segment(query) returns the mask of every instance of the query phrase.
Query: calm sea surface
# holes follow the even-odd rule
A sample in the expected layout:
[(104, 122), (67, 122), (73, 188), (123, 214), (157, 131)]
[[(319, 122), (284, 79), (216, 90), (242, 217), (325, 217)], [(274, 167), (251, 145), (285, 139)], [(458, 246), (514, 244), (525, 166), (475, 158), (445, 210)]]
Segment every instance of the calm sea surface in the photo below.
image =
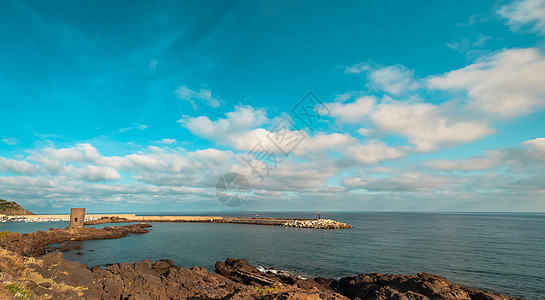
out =
[[(353, 224), (354, 228), (346, 230), (315, 230), (253, 225), (190, 223), (153, 223), (152, 232), (115, 240), (95, 240), (78, 242), (84, 249), (66, 253), (65, 257), (91, 266), (119, 262), (133, 262), (144, 259), (173, 259), (180, 267), (203, 266), (213, 271), (215, 262), (229, 257), (246, 258), (253, 264), (287, 271), (304, 277), (321, 276), (334, 278), (361, 273), (384, 273), (411, 274), (427, 272), (445, 276), (456, 283), (531, 299), (545, 299), (545, 214), (448, 214), (426, 213), (322, 213), (322, 218), (329, 218)], [(8, 230), (22, 233), (68, 226), (65, 222), (32, 223), (12, 222), (0, 224), (0, 231)], [(312, 217), (317, 215), (306, 213), (260, 213), (259, 216)], [(245, 216), (256, 214), (232, 214), (228, 215)], [(80, 250), (84, 255), (75, 255)]]

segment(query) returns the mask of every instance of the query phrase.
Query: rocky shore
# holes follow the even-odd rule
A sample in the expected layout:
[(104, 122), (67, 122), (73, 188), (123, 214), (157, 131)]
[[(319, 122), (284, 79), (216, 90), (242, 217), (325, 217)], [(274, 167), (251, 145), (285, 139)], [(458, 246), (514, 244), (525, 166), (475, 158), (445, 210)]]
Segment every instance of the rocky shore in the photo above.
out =
[(83, 264), (64, 259), (60, 252), (50, 253), (40, 258), (32, 258), (21, 256), (6, 250), (0, 250), (0, 266), (6, 287), (11, 291), (18, 291), (12, 298), (41, 299), (124, 299), (130, 300), (157, 299), (359, 299), (488, 299), (516, 299), (507, 296), (475, 289), (452, 283), (446, 278), (430, 274), (422, 274), (405, 276), (401, 275), (364, 274), (352, 277), (345, 277), (338, 280), (323, 278), (302, 279), (295, 276), (261, 272), (245, 260), (228, 258), (225, 262), (217, 261), (215, 273), (199, 267), (186, 268), (178, 267), (169, 260), (152, 261), (148, 260), (139, 261), (133, 264), (120, 263), (104, 266), (89, 267)]
[[(147, 233), (150, 225), (144, 223), (98, 229), (94, 228), (72, 229), (53, 229), (26, 234), (13, 234), (5, 232), (0, 236), (0, 299), (111, 299), (132, 300), (155, 299), (344, 299), (421, 299), (476, 299), (499, 300), (516, 298), (468, 287), (453, 283), (444, 277), (425, 273), (414, 275), (364, 274), (342, 278), (338, 280), (319, 277), (306, 279), (292, 275), (260, 270), (249, 264), (247, 260), (230, 258), (215, 263), (215, 273), (199, 267), (185, 268), (177, 266), (170, 260), (142, 260), (133, 264), (123, 263), (92, 267), (64, 259), (61, 252), (56, 251), (45, 254), (48, 246), (59, 244), (58, 250), (67, 250), (71, 248), (65, 242), (95, 239), (120, 238), (132, 233)], [(321, 226), (332, 225), (325, 220)]]

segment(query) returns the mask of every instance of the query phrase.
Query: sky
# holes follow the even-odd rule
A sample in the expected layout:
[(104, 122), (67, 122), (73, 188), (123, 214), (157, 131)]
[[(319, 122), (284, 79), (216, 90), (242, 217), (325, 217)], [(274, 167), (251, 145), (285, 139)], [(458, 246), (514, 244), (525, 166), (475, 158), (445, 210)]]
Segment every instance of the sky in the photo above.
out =
[[(545, 212), (545, 0), (487, 1), (349, 1), (69, 1), (9, 0), (0, 2), (0, 198), (15, 201), (36, 213), (64, 213), (71, 207), (85, 207), (91, 212), (298, 211), (340, 211)], [(249, 183), (241, 205), (232, 207), (219, 202), (216, 187), (225, 174), (238, 174)]]

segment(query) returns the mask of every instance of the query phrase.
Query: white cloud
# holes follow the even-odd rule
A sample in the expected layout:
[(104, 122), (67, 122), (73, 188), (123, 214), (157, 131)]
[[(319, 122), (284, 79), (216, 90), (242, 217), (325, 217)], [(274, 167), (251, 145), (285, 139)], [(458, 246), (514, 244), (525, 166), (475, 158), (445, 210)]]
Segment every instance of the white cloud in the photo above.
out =
[(310, 152), (322, 152), (326, 149), (332, 149), (338, 151), (342, 151), (348, 146), (357, 144), (358, 140), (352, 137), (347, 133), (344, 134), (336, 133), (327, 134), (323, 133), (318, 133), (314, 136), (305, 138), (294, 150), (295, 155), (301, 156)]
[[(276, 154), (284, 153), (278, 147), (280, 142), (275, 140), (275, 133), (263, 128), (255, 128), (263, 126), (266, 123), (282, 124), (286, 119), (282, 118), (278, 118), (271, 120), (266, 117), (266, 112), (262, 109), (255, 109), (249, 106), (236, 106), (234, 111), (226, 113), (226, 118), (221, 118), (215, 121), (210, 120), (207, 116), (191, 117), (185, 116), (178, 122), (184, 127), (188, 128), (193, 134), (213, 141), (221, 145), (229, 146), (240, 151), (250, 151), (256, 148), (261, 149), (265, 149)], [(343, 147), (357, 143), (356, 139), (347, 134), (331, 133), (332, 134), (321, 133), (317, 133), (313, 136), (308, 136), (306, 132), (299, 130), (287, 130), (281, 132), (283, 137), (294, 143), (298, 142), (296, 146), (287, 146), (283, 149), (288, 150), (292, 150), (295, 155), (302, 156), (310, 152), (319, 152), (325, 149), (331, 149), (342, 150)], [(339, 106), (339, 111), (343, 110), (342, 106)], [(292, 123), (284, 123), (288, 126)]]
[(414, 72), (401, 65), (385, 66), (374, 67), (369, 64), (364, 63), (360, 63), (349, 67), (344, 71), (347, 73), (357, 73), (368, 72), (367, 76), (369, 81), (368, 85), (373, 88), (380, 89), (394, 95), (398, 95), (417, 89), (419, 86), (418, 82), (414, 79)]
[(175, 144), (178, 142), (174, 139), (163, 139), (159, 141), (156, 142), (162, 144), (167, 144), (172, 145), (170, 144)]
[(193, 117), (185, 116), (178, 121), (182, 126), (187, 128), (194, 134), (201, 137), (210, 138), (216, 138), (220, 139), (224, 137), (247, 131), (250, 129), (258, 127), (268, 121), (265, 110), (261, 109), (255, 109), (250, 106), (236, 106), (234, 111), (226, 113), (226, 118), (220, 119), (213, 121), (206, 116)]
[(447, 43), (447, 46), (453, 50), (466, 51), (470, 48), (471, 44), (471, 41), (467, 38), (462, 38), (459, 40), (451, 43)]
[(3, 138), (2, 141), (8, 145), (14, 145), (20, 142), (16, 139), (12, 137), (10, 138)]
[(480, 47), (484, 47), (488, 40), (490, 40), (492, 37), (480, 34), (476, 39), (477, 40), (473, 41), (471, 39), (463, 37), (459, 40), (455, 42), (449, 43), (447, 45), (449, 48), (463, 52), (468, 52), (471, 48), (475, 47), (480, 48)]
[(0, 172), (13, 173), (17, 174), (30, 175), (37, 173), (38, 167), (36, 165), (23, 161), (11, 159), (7, 159), (3, 157), (0, 157)]
[(502, 153), (495, 151), (487, 151), (484, 156), (479, 156), (473, 157), (463, 160), (454, 160), (440, 159), (430, 160), (425, 163), (426, 166), (434, 169), (447, 170), (473, 171), (476, 170), (486, 170), (494, 168), (500, 166), (502, 163)]
[(207, 161), (220, 162), (226, 162), (232, 159), (234, 156), (233, 152), (229, 151), (223, 151), (211, 148), (208, 149), (198, 150), (194, 152), (194, 155), (198, 157), (199, 159)]
[(436, 191), (440, 189), (455, 184), (465, 183), (468, 180), (463, 178), (450, 176), (439, 176), (435, 174), (431, 174), (419, 172), (404, 172), (391, 177), (379, 178), (366, 178), (350, 177), (344, 179), (344, 184), (349, 187), (358, 188), (363, 188), (370, 191), (383, 191), (400, 192), (423, 191)]
[(202, 88), (198, 91), (192, 90), (185, 86), (181, 86), (173, 92), (181, 99), (187, 101), (191, 103), (194, 109), (197, 109), (197, 105), (196, 102), (202, 102), (207, 105), (215, 108), (219, 107), (221, 103), (217, 98), (213, 97), (211, 91)]
[(122, 128), (112, 134), (117, 134), (126, 132), (132, 130), (136, 129), (141, 130), (147, 129), (148, 127), (148, 125), (141, 124), (137, 124), (137, 125), (130, 127)]
[(375, 164), (385, 160), (389, 160), (399, 158), (408, 155), (411, 150), (411, 148), (407, 146), (394, 147), (390, 147), (382, 141), (376, 140), (371, 140), (366, 144), (359, 144), (352, 146), (348, 147), (345, 151), (346, 156), (358, 162), (368, 164)]
[(253, 169), (243, 166), (237, 166), (232, 170), (245, 176), (250, 182), (252, 189), (260, 189), (270, 191), (289, 191), (293, 192), (306, 191), (320, 191), (327, 188), (327, 180), (335, 176), (337, 170), (332, 164), (319, 160), (314, 160), (306, 162), (296, 162), (293, 160), (285, 160), (275, 166), (274, 164), (267, 165), (271, 170), (267, 171), (260, 168), (257, 170), (259, 174), (252, 173)]
[(361, 128), (357, 130), (358, 133), (363, 136), (370, 134), (373, 131), (367, 128)]
[(475, 14), (470, 16), (467, 22), (458, 23), (457, 26), (460, 27), (465, 27), (474, 25), (479, 23), (483, 23), (489, 20), (489, 17), (483, 14)]
[(487, 36), (480, 34), (479, 35), (477, 39), (472, 45), (475, 47), (481, 47), (485, 46), (485, 44), (492, 38), (491, 36)]
[(345, 69), (345, 73), (350, 74), (357, 74), (365, 72), (370, 70), (370, 67), (368, 63), (359, 63), (348, 67)]
[(184, 116), (178, 122), (184, 127), (190, 130), (193, 134), (216, 142), (223, 145), (231, 145), (240, 150), (248, 150), (256, 144), (258, 140), (265, 137), (267, 131), (263, 129), (255, 128), (269, 122), (264, 109), (255, 109), (249, 106), (236, 106), (234, 111), (226, 113), (226, 118), (221, 118), (215, 121), (210, 120), (207, 116), (192, 117)]
[(131, 167), (138, 173), (147, 172), (156, 172), (177, 173), (182, 172), (188, 169), (192, 169), (193, 165), (197, 163), (196, 161), (191, 161), (182, 153), (173, 150), (169, 151), (156, 147), (149, 147), (151, 153), (145, 153), (131, 154), (123, 157), (131, 163)]
[(542, 109), (545, 105), (545, 59), (536, 47), (525, 49), (509, 49), (481, 59), (475, 63), (461, 69), (449, 72), (443, 75), (430, 78), (429, 83), (431, 88), (446, 90), (464, 90), (470, 98), (470, 107), (478, 110), (508, 118), (530, 113), (537, 109)]
[(364, 93), (361, 91), (350, 91), (336, 96), (334, 101), (337, 102), (343, 102), (350, 99), (364, 96)]
[(540, 159), (545, 161), (545, 138), (538, 138), (530, 140), (529, 140), (522, 143), (522, 145), (527, 146), (529, 151), (529, 154)]
[[(141, 152), (126, 155), (122, 157), (101, 155), (98, 150), (89, 144), (80, 144), (70, 147), (57, 149), (53, 146), (32, 150), (26, 158), (8, 159), (0, 156), (0, 173), (9, 173), (0, 177), (0, 188), (5, 196), (15, 199), (55, 199), (51, 205), (59, 205), (64, 202), (81, 201), (88, 203), (102, 203), (122, 200), (128, 203), (140, 202), (145, 203), (152, 203), (162, 199), (170, 201), (183, 195), (185, 201), (199, 201), (213, 197), (213, 188), (217, 179), (236, 163), (235, 156), (231, 151), (222, 151), (215, 149), (206, 149), (189, 152), (182, 149), (163, 148), (151, 146)], [(117, 170), (124, 170), (123, 177)], [(36, 164), (30, 163), (26, 160), (34, 160)], [(18, 176), (8, 176), (13, 172)], [(34, 175), (32, 177), (20, 175)]]
[[(282, 199), (314, 199), (313, 205), (353, 195), (367, 197), (375, 193), (364, 194), (350, 190), (361, 189), (373, 192), (420, 192), (414, 197), (441, 196), (457, 192), (456, 197), (465, 197), (464, 191), (469, 190), (506, 192), (531, 193), (545, 191), (542, 181), (545, 144), (543, 137), (521, 143), (523, 147), (502, 149), (488, 152), (479, 157), (471, 158), (469, 162), (457, 161), (434, 165), (443, 171), (438, 174), (400, 170), (382, 166), (361, 170), (361, 164), (374, 164), (391, 159), (399, 158), (411, 153), (410, 146), (390, 147), (380, 141), (372, 140), (362, 145), (348, 134), (330, 133), (319, 133), (312, 137), (308, 137), (308, 144), (301, 144), (301, 154), (319, 153), (325, 149), (334, 149), (337, 154), (345, 154), (339, 161), (349, 161), (348, 165), (343, 165), (315, 156), (287, 158), (279, 163), (262, 182), (255, 179), (251, 169), (236, 163), (237, 154), (212, 148), (189, 152), (179, 148), (151, 146), (139, 152), (120, 157), (103, 155), (90, 144), (80, 144), (70, 147), (57, 149), (52, 146), (34, 150), (25, 158), (12, 159), (0, 158), (0, 171), (13, 173), (32, 176), (0, 176), (0, 189), (9, 200), (28, 199), (52, 200), (47, 206), (62, 205), (76, 201), (101, 205), (108, 202), (145, 203), (172, 203), (173, 199), (185, 205), (196, 200), (219, 205), (214, 198), (214, 186), (219, 177), (229, 171), (239, 172), (252, 181), (252, 188), (260, 191), (250, 204), (256, 207)], [(469, 167), (470, 164), (479, 164), (484, 170), (484, 161), (494, 158), (493, 153), (498, 153), (496, 161), (500, 161), (499, 170), (507, 164), (514, 167), (506, 170), (509, 175), (521, 174), (525, 176), (506, 176), (501, 174), (495, 177), (465, 179), (454, 174), (445, 177), (444, 171), (460, 166), (461, 170), (478, 169)], [(335, 186), (341, 173), (350, 170), (360, 171), (363, 176), (344, 178), (344, 186)], [(60, 166), (54, 173), (42, 163), (32, 164), (25, 161), (42, 156), (44, 162), (53, 165), (53, 161)], [(513, 168), (526, 168), (519, 172), (512, 172)], [(310, 157), (319, 159), (304, 159)]]
[(448, 171), (462, 171), (489, 170), (504, 167), (510, 167), (509, 174), (517, 173), (521, 174), (526, 173), (530, 173), (543, 168), (542, 165), (545, 160), (545, 138), (537, 138), (520, 143), (524, 148), (504, 148), (486, 151), (482, 154), (464, 159), (453, 160), (443, 159), (435, 159), (426, 161), (425, 165), (430, 168)]
[(78, 170), (78, 172), (83, 179), (91, 181), (117, 180), (121, 178), (120, 174), (114, 169), (109, 167), (97, 166), (92, 165), (88, 165), (83, 168)]
[(520, 30), (523, 25), (531, 25), (533, 30), (541, 33), (545, 33), (545, 1), (541, 0), (518, 0), (510, 4), (502, 6), (498, 11), (499, 14), (508, 20), (507, 24), (511, 26), (512, 29), (516, 31)]
[(369, 169), (368, 168), (368, 172), (375, 173), (390, 173), (394, 172), (394, 169), (386, 167), (376, 166), (378, 167), (376, 167)]
[(357, 99), (353, 102), (345, 104), (339, 103), (329, 103), (325, 105), (330, 109), (330, 116), (334, 117), (343, 122), (348, 123), (357, 123), (362, 121), (364, 117), (368, 115), (374, 107), (376, 103), (376, 97), (365, 96)]
[(436, 149), (441, 145), (447, 146), (475, 140), (495, 132), (484, 123), (476, 121), (459, 121), (443, 116), (439, 107), (428, 103), (418, 103), (414, 104), (399, 102), (394, 102), (378, 105), (376, 110), (372, 112), (370, 117), (380, 130), (390, 133), (398, 134), (408, 138), (408, 141), (416, 146), (416, 151), (421, 152), (428, 152)]
[(41, 150), (41, 151), (32, 157), (39, 162), (42, 159), (50, 159), (60, 161), (83, 162), (94, 162), (101, 156), (97, 149), (90, 144), (84, 143), (68, 148), (64, 148), (58, 149), (51, 147), (47, 147)]

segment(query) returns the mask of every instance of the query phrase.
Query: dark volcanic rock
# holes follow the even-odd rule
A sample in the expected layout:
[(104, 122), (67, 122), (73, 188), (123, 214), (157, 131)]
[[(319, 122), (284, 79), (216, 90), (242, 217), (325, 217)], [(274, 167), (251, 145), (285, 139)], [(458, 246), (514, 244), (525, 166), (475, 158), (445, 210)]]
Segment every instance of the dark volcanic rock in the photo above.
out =
[(507, 296), (475, 289), (452, 283), (448, 279), (444, 277), (426, 273), (422, 273), (415, 275), (369, 274), (363, 274), (353, 277), (347, 277), (341, 278), (338, 284), (338, 291), (350, 298), (371, 299), (420, 299), (424, 300), (431, 299), (487, 299), (491, 300), (500, 299), (516, 299)]
[[(210, 273), (205, 268), (193, 267), (188, 269), (176, 266), (169, 260), (159, 260), (154, 262), (150, 260), (139, 261), (133, 264), (119, 263), (109, 265), (106, 269), (96, 266), (89, 269), (86, 265), (64, 259), (62, 253), (56, 252), (37, 258), (22, 258), (28, 260), (26, 272), (40, 274), (46, 282), (37, 283), (27, 280), (25, 287), (30, 293), (39, 299), (54, 294), (53, 299), (294, 299), (332, 299), (336, 300), (357, 299), (450, 299), (485, 300), (514, 299), (506, 296), (469, 288), (452, 283), (444, 277), (424, 273), (406, 276), (399, 275), (365, 274), (343, 278), (338, 281), (325, 278), (303, 279), (290, 275), (280, 275), (261, 272), (243, 259), (228, 259), (224, 262), (217, 262), (217, 273)], [(0, 272), (13, 276), (18, 273), (12, 269), (3, 269), (0, 263)]]
[[(264, 274), (249, 264), (247, 260), (228, 258), (224, 263), (220, 261), (216, 262), (216, 272), (236, 282), (241, 282), (247, 284), (253, 284), (258, 283), (265, 286), (288, 285), (296, 289), (287, 293), (281, 293), (278, 299), (299, 299), (304, 296), (304, 292), (315, 291), (322, 291), (321, 298), (336, 299), (374, 299), (378, 300), (389, 299), (417, 299), (421, 300), (438, 299), (496, 300), (511, 299), (518, 299), (507, 296), (475, 289), (452, 283), (444, 277), (426, 273), (421, 273), (416, 275), (368, 274), (362, 274), (352, 277), (345, 277), (337, 280), (319, 277), (312, 279), (302, 279), (295, 276), (286, 275)], [(340, 293), (347, 298), (338, 298)]]

